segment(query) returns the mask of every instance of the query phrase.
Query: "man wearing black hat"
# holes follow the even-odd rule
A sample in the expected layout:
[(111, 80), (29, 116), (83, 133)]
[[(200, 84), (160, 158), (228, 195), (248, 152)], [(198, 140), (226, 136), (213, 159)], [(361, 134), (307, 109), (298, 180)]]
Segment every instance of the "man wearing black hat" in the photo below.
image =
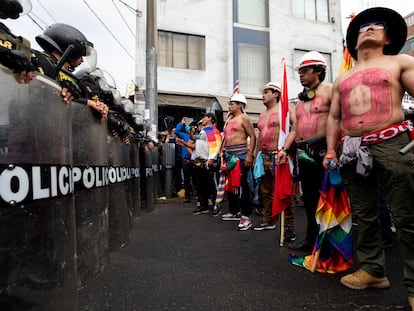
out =
[[(350, 23), (346, 37), (348, 49), (357, 63), (351, 70), (339, 76), (333, 86), (332, 102), (327, 122), (327, 152), (337, 160), (336, 148), (341, 132), (344, 138), (341, 159), (343, 179), (350, 195), (352, 211), (358, 225), (358, 231), (356, 239), (356, 253), (362, 269), (341, 278), (341, 283), (347, 287), (360, 290), (368, 287), (387, 288), (391, 285), (385, 275), (385, 256), (381, 244), (381, 231), (379, 219), (377, 184), (377, 176), (381, 179), (397, 231), (400, 249), (404, 262), (404, 283), (407, 288), (410, 303), (414, 309), (414, 167), (414, 155), (411, 151), (407, 155), (400, 154), (399, 150), (408, 144), (414, 137), (412, 123), (404, 121), (401, 101), (405, 90), (414, 97), (414, 58), (405, 54), (396, 55), (404, 44), (407, 33), (407, 27), (403, 18), (396, 12), (390, 9), (376, 7), (361, 12)], [(324, 165), (327, 168), (325, 156)]]

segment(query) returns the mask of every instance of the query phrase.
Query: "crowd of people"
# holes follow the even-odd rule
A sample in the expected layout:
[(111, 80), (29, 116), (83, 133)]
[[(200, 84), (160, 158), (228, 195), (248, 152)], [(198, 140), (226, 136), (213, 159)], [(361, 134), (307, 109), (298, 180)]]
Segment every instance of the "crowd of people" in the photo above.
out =
[[(228, 114), (222, 134), (216, 127), (217, 116), (213, 113), (205, 113), (199, 121), (184, 116), (171, 133), (163, 138), (176, 142), (176, 190), (184, 195), (185, 203), (196, 197), (195, 215), (209, 213), (213, 216), (221, 215), (223, 221), (238, 220), (237, 230), (244, 231), (252, 228), (256, 231), (275, 230), (277, 220), (272, 213), (274, 183), (278, 181), (275, 171), (276, 165), (288, 165), (289, 159), (296, 163), (296, 180), (300, 183), (307, 220), (306, 236), (296, 242), (293, 204), (285, 210), (285, 240), (293, 250), (307, 252), (312, 249), (319, 230), (315, 217), (324, 172), (329, 169), (327, 163), (328, 156), (340, 165), (345, 186), (349, 194), (352, 211), (358, 230), (355, 240), (355, 248), (360, 269), (341, 278), (341, 283), (348, 288), (361, 290), (369, 287), (387, 288), (391, 285), (385, 274), (385, 257), (381, 223), (390, 228), (390, 221), (380, 221), (389, 217), (388, 206), (391, 212), (404, 265), (404, 283), (407, 288), (410, 304), (414, 311), (414, 183), (413, 152), (399, 152), (414, 139), (414, 130), (411, 120), (406, 120), (401, 101), (405, 91), (414, 97), (414, 57), (398, 53), (406, 40), (407, 27), (403, 18), (393, 10), (382, 8), (371, 8), (360, 13), (350, 22), (346, 38), (347, 48), (356, 62), (353, 68), (337, 77), (333, 85), (324, 83), (328, 64), (321, 54), (315, 51), (307, 52), (296, 67), (303, 89), (296, 104), (289, 107), (291, 128), (283, 147), (279, 147), (280, 122), (279, 117), (281, 90), (279, 83), (269, 82), (259, 89), (266, 110), (260, 115), (256, 130), (245, 110), (247, 101), (243, 94), (235, 93), (228, 102)], [(30, 50), (29, 54), (13, 48), (0, 47), (1, 63), (14, 71), (20, 83), (30, 83), (36, 71), (57, 81), (62, 87), (61, 94), (67, 105), (73, 100), (91, 107), (105, 120), (111, 108), (105, 93), (89, 71), (78, 77), (72, 74), (94, 47), (80, 31), (66, 24), (57, 23), (50, 26), (35, 39), (44, 51)], [(19, 2), (11, 0), (2, 5), (1, 18), (17, 18), (22, 11)], [(258, 193), (263, 207), (261, 220), (257, 225), (252, 224), (253, 199)], [(257, 187), (252, 169), (257, 159), (263, 162), (264, 171)], [(225, 190), (229, 211), (221, 211), (218, 192)], [(112, 121), (115, 133), (125, 131), (123, 119), (116, 119)], [(18, 39), (1, 23), (1, 31), (13, 41)], [(386, 240), (393, 240), (388, 233)]]
[[(220, 185), (217, 181), (219, 175), (224, 175), (226, 180), (225, 187), (228, 203), (228, 211), (220, 216), (223, 221), (238, 220), (238, 230), (243, 231), (252, 228), (257, 231), (276, 229), (276, 219), (272, 213), (273, 189), (278, 180), (274, 175), (276, 165), (286, 165), (290, 157), (297, 165), (297, 175), (295, 180), (300, 182), (302, 196), (307, 218), (306, 236), (296, 243), (293, 204), (285, 210), (285, 239), (292, 250), (308, 252), (312, 250), (319, 231), (315, 216), (324, 174), (328, 169), (327, 156), (339, 164), (345, 187), (349, 195), (354, 221), (358, 230), (355, 236), (355, 250), (360, 269), (341, 278), (341, 283), (348, 288), (360, 290), (370, 287), (379, 288), (389, 288), (390, 284), (385, 274), (385, 247), (393, 244), (390, 215), (397, 234), (397, 238), (404, 264), (404, 283), (407, 288), (410, 304), (414, 311), (414, 203), (414, 183), (413, 152), (401, 152), (414, 138), (414, 127), (408, 117), (413, 114), (404, 112), (401, 101), (405, 91), (414, 96), (414, 60), (410, 55), (398, 54), (405, 41), (407, 28), (403, 18), (393, 10), (382, 8), (371, 8), (360, 13), (351, 21), (347, 33), (347, 46), (356, 63), (354, 67), (337, 77), (333, 85), (324, 83), (328, 64), (321, 53), (312, 51), (305, 54), (296, 68), (303, 88), (296, 105), (289, 106), (291, 129), (282, 148), (278, 146), (280, 126), (279, 116), (281, 88), (278, 83), (270, 82), (259, 89), (266, 109), (260, 116), (255, 134), (253, 123), (245, 112), (246, 98), (241, 94), (234, 94), (228, 104), (228, 117), (221, 137), (215, 128), (213, 145), (209, 146), (210, 138), (202, 129), (198, 141), (188, 130), (188, 135), (181, 133), (186, 128), (185, 117), (176, 129), (177, 143), (190, 150), (188, 159), (183, 155), (183, 169), (189, 162), (194, 164), (195, 188), (199, 203), (193, 214), (210, 213), (214, 216), (218, 214), (213, 202)], [(255, 195), (252, 169), (259, 154), (264, 170), (260, 183), (259, 192), (262, 205), (262, 220), (254, 226), (250, 217), (253, 207), (252, 199)], [(202, 128), (214, 127), (216, 116), (210, 113), (203, 116), (199, 123)], [(185, 185), (185, 191), (192, 194), (192, 189)]]
[[(5, 24), (0, 23), (1, 44), (0, 49), (0, 61), (2, 65), (10, 69), (19, 83), (30, 83), (35, 77), (36, 73), (54, 80), (60, 84), (63, 101), (68, 105), (74, 100), (79, 103), (89, 107), (94, 111), (102, 124), (107, 120), (108, 125), (114, 136), (129, 145), (133, 138), (142, 138), (143, 125), (136, 123), (127, 107), (133, 105), (128, 98), (122, 98), (113, 81), (108, 80), (102, 70), (96, 67), (97, 55), (92, 42), (88, 41), (84, 34), (73, 26), (62, 23), (55, 23), (50, 25), (40, 34), (35, 39), (43, 51), (32, 49), (30, 41), (20, 36), (14, 35)], [(24, 6), (19, 0), (2, 0), (1, 4), (0, 19), (16, 19), (22, 14), (29, 13), (24, 11)], [(87, 65), (80, 69), (80, 65), (86, 61)]]

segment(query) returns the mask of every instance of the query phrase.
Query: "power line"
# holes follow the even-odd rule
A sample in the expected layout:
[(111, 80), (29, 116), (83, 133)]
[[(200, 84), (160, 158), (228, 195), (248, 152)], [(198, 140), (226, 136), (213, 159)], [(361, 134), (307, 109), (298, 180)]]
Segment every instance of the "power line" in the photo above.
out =
[(135, 14), (139, 17), (143, 16), (142, 15), (142, 12), (139, 10), (132, 7), (123, 1), (121, 0), (117, 0), (125, 6)]
[(31, 16), (33, 15), (39, 19), (34, 13), (28, 13), (27, 15), (32, 22), (36, 25), (43, 31), (44, 31), (44, 27), (43, 27)]
[(86, 1), (87, 0), (83, 0), (84, 3), (100, 22), (111, 35), (115, 40), (121, 47), (131, 59), (135, 62), (135, 58), (133, 57), (119, 40), (111, 31), (97, 14), (89, 5)]
[(56, 24), (57, 21), (56, 20), (46, 8), (41, 2), (42, 1), (38, 0), (37, 1), (39, 4), (47, 14)]
[(127, 27), (134, 38), (136, 38), (136, 36), (132, 29), (129, 26), (129, 25), (122, 14), (117, 6), (114, 1), (115, 0), (112, 0), (112, 2), (122, 19)]

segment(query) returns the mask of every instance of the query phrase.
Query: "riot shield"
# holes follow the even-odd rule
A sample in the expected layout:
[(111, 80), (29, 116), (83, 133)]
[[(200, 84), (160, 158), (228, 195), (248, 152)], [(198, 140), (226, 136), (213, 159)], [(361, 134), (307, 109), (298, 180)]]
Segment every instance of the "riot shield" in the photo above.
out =
[(18, 84), (13, 74), (2, 66), (0, 72), (0, 253), (0, 309), (33, 310), (78, 310), (77, 277), (75, 254), (75, 221), (72, 173), (72, 149), (71, 108), (63, 102), (60, 94), (60, 87), (53, 81), (41, 76), (27, 84)]
[(109, 251), (114, 251), (120, 248), (129, 241), (130, 217), (129, 207), (130, 199), (128, 172), (128, 168), (130, 168), (130, 146), (126, 144), (108, 132), (108, 150), (109, 156), (108, 161), (110, 169), (109, 174), (110, 183), (109, 190)]
[(89, 107), (76, 103), (72, 103), (73, 142), (74, 146), (73, 154), (76, 220), (77, 246), (77, 262), (79, 282), (79, 286), (83, 287), (100, 273), (108, 263), (109, 258), (108, 253), (109, 236), (108, 231), (109, 185), (107, 176), (108, 164), (107, 125), (99, 123), (100, 115)]

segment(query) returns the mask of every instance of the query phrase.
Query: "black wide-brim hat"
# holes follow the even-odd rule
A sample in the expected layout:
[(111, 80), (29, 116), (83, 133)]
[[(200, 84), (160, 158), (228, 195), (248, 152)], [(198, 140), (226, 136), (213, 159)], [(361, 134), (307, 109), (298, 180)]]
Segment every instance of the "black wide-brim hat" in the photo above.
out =
[(407, 26), (402, 16), (392, 9), (381, 7), (373, 7), (375, 8), (370, 8), (363, 11), (354, 17), (350, 23), (347, 30), (346, 41), (348, 49), (352, 57), (357, 61), (357, 54), (356, 47), (360, 26), (370, 22), (379, 21), (384, 21), (386, 24), (386, 33), (391, 42), (389, 45), (384, 46), (384, 54), (389, 55), (396, 55), (405, 44), (407, 36)]

